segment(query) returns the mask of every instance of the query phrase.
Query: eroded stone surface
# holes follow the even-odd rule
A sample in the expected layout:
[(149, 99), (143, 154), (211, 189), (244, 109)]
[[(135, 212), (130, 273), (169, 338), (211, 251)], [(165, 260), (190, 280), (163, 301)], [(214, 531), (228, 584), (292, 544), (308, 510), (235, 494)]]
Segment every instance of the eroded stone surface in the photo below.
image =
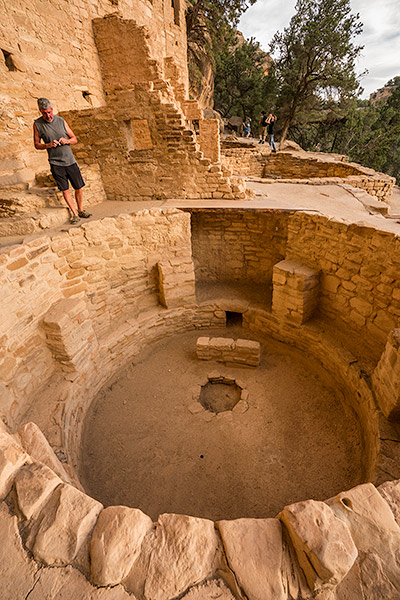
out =
[(4, 502), (0, 507), (0, 596), (1, 600), (14, 600), (25, 599), (35, 582), (35, 575), (38, 567), (28, 556), (23, 548), (18, 528), (16, 517), (11, 516)]
[(140, 510), (121, 506), (112, 506), (104, 509), (100, 514), (92, 535), (90, 548), (91, 562), (91, 579), (97, 585), (114, 585), (120, 582), (127, 576), (140, 552), (142, 542), (144, 537), (153, 527), (151, 519)]
[(164, 514), (159, 517), (157, 525), (154, 548), (150, 560), (144, 591), (147, 600), (167, 600), (181, 594), (190, 587), (201, 582), (213, 573), (213, 563), (218, 544), (213, 521), (182, 515)]
[(30, 519), (34, 514), (38, 512), (51, 493), (58, 485), (62, 483), (61, 479), (49, 468), (39, 463), (33, 463), (23, 468), (18, 474), (15, 480), (15, 486), (19, 508), (26, 519)]
[(353, 541), (348, 528), (333, 512), (325, 503), (311, 500), (286, 506), (280, 515), (281, 520), (287, 529), (296, 551), (300, 566), (303, 570), (309, 585), (312, 589), (320, 587), (324, 582), (335, 586), (343, 579), (351, 568), (357, 556), (357, 549)]
[(235, 597), (226, 585), (220, 580), (213, 580), (197, 586), (193, 588), (186, 594), (183, 597), (184, 600), (235, 600)]
[(400, 479), (395, 481), (389, 481), (382, 484), (377, 488), (379, 492), (383, 498), (388, 504), (393, 514), (397, 524), (400, 526)]
[(29, 458), (22, 448), (18, 445), (13, 437), (6, 432), (2, 432), (0, 435), (0, 500), (6, 497), (11, 487), (14, 476), (22, 466)]
[(28, 547), (36, 558), (48, 565), (64, 565), (70, 563), (76, 555), (94, 526), (102, 507), (100, 503), (67, 484), (62, 484), (53, 494), (49, 501), (42, 510), (35, 525), (31, 527), (27, 542)]
[(347, 524), (359, 554), (360, 583), (366, 598), (370, 600), (377, 598), (395, 598), (400, 597), (400, 530), (387, 503), (372, 484), (364, 484), (339, 494), (328, 502), (337, 516)]
[(29, 597), (29, 600), (130, 600), (134, 600), (133, 596), (128, 594), (120, 585), (112, 589), (98, 589), (91, 585), (84, 576), (76, 569), (70, 566), (65, 566), (67, 567), (54, 569), (45, 568), (40, 571), (40, 576), (38, 581)]
[(278, 519), (238, 519), (233, 521), (220, 521), (218, 525), (222, 538), (229, 565), (249, 600), (282, 600), (286, 598), (282, 581), (282, 526)]
[(22, 445), (30, 456), (46, 465), (56, 473), (61, 479), (67, 483), (71, 483), (70, 479), (41, 430), (35, 423), (30, 422), (25, 424), (18, 429), (18, 435)]

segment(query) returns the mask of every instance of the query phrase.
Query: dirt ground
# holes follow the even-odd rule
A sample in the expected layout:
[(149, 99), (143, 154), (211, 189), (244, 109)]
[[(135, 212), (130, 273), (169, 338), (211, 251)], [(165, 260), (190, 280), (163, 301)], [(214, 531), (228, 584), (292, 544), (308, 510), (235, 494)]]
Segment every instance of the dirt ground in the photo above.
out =
[[(309, 357), (279, 342), (260, 338), (238, 327), (224, 329), (195, 331), (174, 336), (148, 349), (95, 398), (86, 416), (82, 445), (80, 476), (86, 491), (105, 505), (120, 504), (140, 508), (154, 519), (163, 512), (182, 513), (216, 520), (244, 517), (273, 517), (288, 503), (310, 498), (322, 500), (361, 482), (361, 436), (356, 415), (343, 404), (343, 396), (320, 366)], [(242, 414), (226, 413), (216, 416), (208, 412), (193, 414), (187, 408), (193, 403), (192, 392), (211, 372), (239, 379), (249, 392), (249, 409)], [(262, 344), (262, 360), (259, 368), (229, 367), (223, 364), (196, 360), (195, 341), (200, 336), (210, 335), (238, 338), (259, 339)]]

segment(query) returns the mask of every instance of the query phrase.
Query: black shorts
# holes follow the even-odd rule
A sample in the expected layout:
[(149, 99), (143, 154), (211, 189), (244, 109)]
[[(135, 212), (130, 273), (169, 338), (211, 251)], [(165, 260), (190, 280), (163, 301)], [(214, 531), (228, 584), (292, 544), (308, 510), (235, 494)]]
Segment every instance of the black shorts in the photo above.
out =
[(69, 180), (71, 183), (72, 187), (76, 190), (80, 189), (85, 186), (85, 182), (81, 174), (81, 172), (77, 163), (73, 163), (72, 165), (65, 166), (50, 164), (51, 172), (57, 184), (60, 191), (64, 191), (69, 189)]

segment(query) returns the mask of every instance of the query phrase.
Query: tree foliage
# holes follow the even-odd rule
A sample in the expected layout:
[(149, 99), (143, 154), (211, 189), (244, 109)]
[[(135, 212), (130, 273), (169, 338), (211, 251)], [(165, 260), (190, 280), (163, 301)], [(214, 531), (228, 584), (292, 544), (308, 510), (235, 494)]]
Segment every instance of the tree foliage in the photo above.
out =
[(362, 25), (359, 21), (359, 15), (351, 13), (350, 0), (297, 0), (296, 13), (282, 33), (276, 33), (271, 43), (271, 51), (278, 54), (275, 66), (279, 89), (278, 100), (278, 110), (280, 118), (283, 123), (282, 140), (286, 137), (288, 130), (296, 120), (301, 111), (304, 122), (305, 113), (318, 110), (327, 102), (345, 103), (349, 99), (354, 98), (360, 87), (355, 72), (355, 61), (363, 47), (354, 45), (353, 38), (362, 32)]
[(255, 0), (188, 0), (188, 5), (186, 15), (186, 24), (188, 38), (193, 34), (193, 30), (206, 27), (212, 33), (217, 32), (221, 26), (228, 24), (232, 26), (236, 25), (241, 15), (250, 5), (254, 4)]
[(213, 88), (213, 77), (216, 67), (216, 55), (230, 30), (236, 25), (241, 15), (255, 0), (188, 0), (186, 14), (187, 44), (190, 87), (196, 97), (200, 97), (202, 88), (207, 85)]
[(239, 41), (235, 40), (235, 33), (234, 31), (225, 39), (225, 43), (220, 45), (216, 54), (216, 70), (214, 99), (216, 108), (225, 117), (236, 115), (243, 117), (250, 117), (254, 122), (261, 110), (274, 101), (275, 93), (275, 80), (272, 72), (267, 78), (265, 74), (265, 64), (267, 55), (261, 50), (259, 44), (254, 39)]

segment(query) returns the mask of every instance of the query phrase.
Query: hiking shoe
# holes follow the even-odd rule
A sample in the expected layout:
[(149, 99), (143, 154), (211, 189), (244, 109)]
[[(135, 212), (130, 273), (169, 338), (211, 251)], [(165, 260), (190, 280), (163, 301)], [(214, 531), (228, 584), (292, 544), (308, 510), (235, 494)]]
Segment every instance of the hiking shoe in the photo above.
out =
[(76, 224), (79, 223), (80, 219), (79, 216), (73, 215), (70, 219), (70, 223), (72, 224)]
[(78, 211), (78, 216), (81, 218), (88, 218), (92, 216), (92, 214), (87, 212), (88, 211), (82, 210), (84, 211)]

